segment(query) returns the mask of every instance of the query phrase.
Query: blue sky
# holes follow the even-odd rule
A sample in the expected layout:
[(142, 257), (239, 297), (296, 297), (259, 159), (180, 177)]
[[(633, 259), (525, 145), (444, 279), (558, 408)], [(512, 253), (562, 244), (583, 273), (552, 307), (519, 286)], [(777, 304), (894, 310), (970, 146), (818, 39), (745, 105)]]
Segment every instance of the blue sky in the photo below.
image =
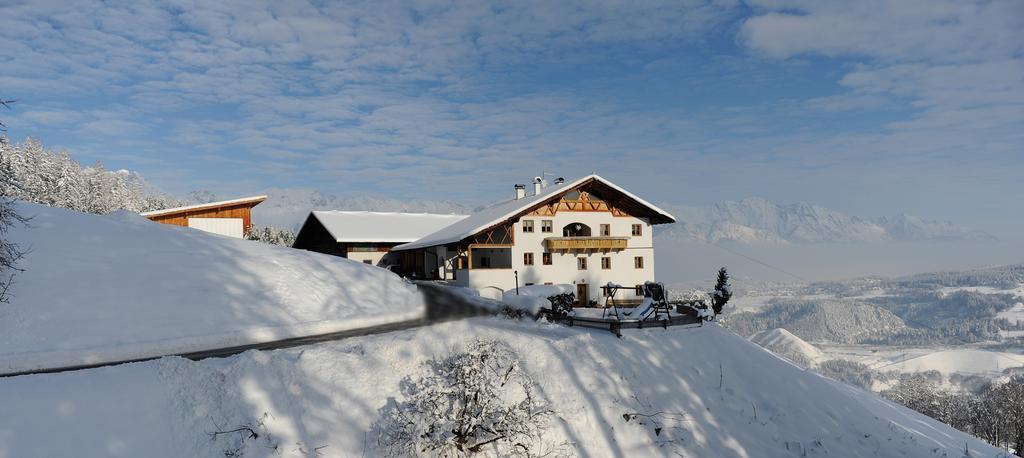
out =
[(19, 102), (2, 116), (13, 141), (34, 135), (50, 147), (66, 149), (79, 161), (135, 170), (166, 191), (180, 195), (202, 188), (227, 196), (250, 194), (271, 187), (315, 188), (332, 194), (363, 193), (478, 203), (511, 194), (511, 185), (546, 171), (569, 177), (596, 171), (656, 202), (696, 205), (757, 195), (781, 202), (806, 201), (867, 217), (905, 212), (1005, 233), (1007, 227), (1024, 227), (1024, 3), (1017, 0), (972, 2), (933, 0), (845, 2), (798, 1), (544, 2), (264, 2), (258, 1), (18, 2), (0, 3), (0, 94)]

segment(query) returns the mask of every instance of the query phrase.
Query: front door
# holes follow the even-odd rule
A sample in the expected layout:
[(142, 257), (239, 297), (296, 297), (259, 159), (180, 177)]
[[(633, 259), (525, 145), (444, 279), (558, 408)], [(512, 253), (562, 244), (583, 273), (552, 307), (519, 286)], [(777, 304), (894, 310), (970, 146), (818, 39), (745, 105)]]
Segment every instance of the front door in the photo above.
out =
[(577, 285), (577, 294), (576, 292), (577, 300), (577, 307), (589, 307), (588, 284), (582, 283)]

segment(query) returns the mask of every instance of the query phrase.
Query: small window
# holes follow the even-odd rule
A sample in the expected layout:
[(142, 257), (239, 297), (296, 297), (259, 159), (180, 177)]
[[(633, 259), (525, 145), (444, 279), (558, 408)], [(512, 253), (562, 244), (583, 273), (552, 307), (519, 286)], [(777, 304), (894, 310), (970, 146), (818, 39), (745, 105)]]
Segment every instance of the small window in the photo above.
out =
[(524, 265), (534, 265), (534, 254), (531, 252), (528, 252), (524, 253)]
[(633, 224), (632, 227), (632, 235), (635, 236), (641, 236), (642, 234), (642, 225), (640, 224)]
[(532, 220), (523, 220), (522, 223), (522, 229), (524, 233), (533, 233), (534, 231), (534, 221)]
[(643, 285), (636, 285), (635, 288), (635, 295), (638, 296), (644, 296)]
[(542, 263), (545, 265), (550, 265), (552, 264), (552, 260), (551, 253), (546, 252), (542, 254)]
[(528, 282), (529, 283), (525, 283), (524, 286), (532, 286), (536, 283), (532, 283)]
[(363, 263), (371, 265), (373, 264), (372, 261), (373, 260), (365, 259), (367, 260), (363, 260)]
[(553, 232), (553, 224), (552, 220), (542, 220), (542, 232), (546, 233), (550, 233)]
[(602, 257), (601, 260), (601, 265), (602, 269), (606, 270), (611, 269), (611, 258), (609, 257)]
[(577, 258), (578, 271), (579, 270), (587, 270), (587, 258), (581, 257), (582, 258)]
[(600, 235), (606, 237), (611, 236), (610, 224), (601, 224), (600, 227)]
[(636, 269), (643, 269), (644, 267), (644, 258), (640, 256), (638, 256), (634, 258), (634, 264)]
[(544, 285), (553, 285), (553, 283), (551, 282), (545, 282)]

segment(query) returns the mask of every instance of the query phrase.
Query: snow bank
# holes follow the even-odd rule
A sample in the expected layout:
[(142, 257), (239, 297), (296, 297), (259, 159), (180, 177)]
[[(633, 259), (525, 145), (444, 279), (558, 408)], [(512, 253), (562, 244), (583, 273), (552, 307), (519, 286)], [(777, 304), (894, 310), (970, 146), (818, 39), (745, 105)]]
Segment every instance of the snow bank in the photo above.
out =
[(517, 292), (514, 288), (504, 292), (502, 296), (502, 303), (507, 306), (515, 310), (525, 311), (534, 315), (538, 314), (541, 308), (550, 308), (551, 304), (548, 298), (555, 295), (574, 292), (576, 288), (572, 285), (558, 284), (560, 285), (532, 285), (519, 287)]
[[(713, 323), (702, 327), (634, 330), (619, 339), (610, 333), (569, 328), (546, 323), (489, 318), (447, 323), (418, 329), (271, 352), (248, 352), (234, 357), (196, 362), (175, 358), (78, 372), (0, 379), (0, 406), (19, 415), (0, 415), (0, 456), (223, 456), (225, 451), (245, 444), (244, 456), (309, 456), (318, 446), (325, 456), (380, 456), (371, 427), (389, 398), (399, 397), (403, 377), (421, 374), (423, 362), (451, 353), (476, 338), (499, 339), (516, 348), (525, 370), (537, 381), (537, 392), (558, 414), (546, 434), (554, 454), (588, 456), (677, 456), (754, 457), (822, 456), (962, 456), (966, 444), (972, 457), (1006, 456), (1000, 450), (933, 420), (868, 393), (800, 369)], [(262, 418), (260, 441), (243, 440), (239, 434), (211, 439), (208, 433), (257, 423)], [(626, 421), (624, 414), (652, 414)]]
[(16, 276), (10, 304), (0, 304), (0, 373), (164, 355), (358, 328), (421, 317), (425, 308), (416, 289), (388, 271), (341, 258), (214, 235), (197, 230), (154, 223), (128, 211), (99, 216), (36, 205), (18, 203), (18, 212), (31, 218), (30, 227), (13, 229), (10, 238), (30, 251), (19, 266), (26, 270)]

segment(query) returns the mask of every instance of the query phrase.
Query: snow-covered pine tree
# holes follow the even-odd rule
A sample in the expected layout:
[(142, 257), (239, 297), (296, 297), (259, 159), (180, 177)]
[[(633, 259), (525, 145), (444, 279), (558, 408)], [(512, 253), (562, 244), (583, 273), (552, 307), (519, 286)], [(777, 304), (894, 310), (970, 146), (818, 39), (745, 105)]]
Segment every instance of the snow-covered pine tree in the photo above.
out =
[(246, 233), (246, 239), (257, 241), (280, 246), (291, 247), (295, 240), (296, 234), (291, 230), (272, 227), (254, 226)]
[(729, 276), (726, 268), (722, 267), (718, 272), (717, 280), (714, 291), (712, 295), (713, 302), (712, 307), (716, 315), (721, 314), (722, 310), (726, 304), (731, 298), (733, 294), (729, 282)]
[(90, 213), (104, 214), (116, 210), (123, 209), (137, 212), (178, 206), (183, 203), (167, 196), (146, 185), (145, 181), (138, 175), (127, 171), (108, 171), (98, 162), (90, 167), (82, 167), (65, 152), (55, 152), (47, 149), (37, 140), (29, 138), (21, 145), (10, 144), (5, 138), (0, 141), (0, 172), (5, 179), (0, 185), (0, 194), (11, 199), (25, 201)]

